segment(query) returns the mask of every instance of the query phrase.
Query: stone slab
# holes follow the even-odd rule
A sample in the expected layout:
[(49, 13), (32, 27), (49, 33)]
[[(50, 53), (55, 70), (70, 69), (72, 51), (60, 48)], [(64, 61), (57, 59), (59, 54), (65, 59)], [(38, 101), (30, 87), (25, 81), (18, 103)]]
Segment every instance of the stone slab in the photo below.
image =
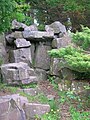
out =
[[(40, 41), (38, 40), (43, 39), (44, 41), (45, 38), (53, 38), (54, 37), (54, 33), (53, 32), (49, 32), (43, 31), (45, 32), (41, 31), (30, 31), (26, 30), (24, 31), (23, 32), (23, 37), (26, 39), (32, 40), (33, 39), (35, 41)], [(51, 40), (52, 39), (50, 39), (50, 40)]]
[(27, 39), (16, 39), (14, 42), (17, 48), (26, 48), (31, 46), (30, 42), (28, 41), (25, 40)]

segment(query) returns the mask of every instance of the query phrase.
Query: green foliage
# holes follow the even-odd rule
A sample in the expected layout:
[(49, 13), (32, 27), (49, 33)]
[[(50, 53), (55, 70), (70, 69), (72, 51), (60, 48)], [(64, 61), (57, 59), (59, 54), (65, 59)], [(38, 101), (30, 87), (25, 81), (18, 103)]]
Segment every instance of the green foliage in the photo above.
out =
[(56, 5), (56, 7), (61, 4), (62, 6), (63, 4), (63, 9), (66, 11), (76, 11), (80, 10), (80, 11), (84, 9), (84, 6), (82, 4), (78, 4), (77, 0), (70, 0), (72, 1), (68, 0), (46, 0), (46, 1), (50, 6), (55, 7)]
[(54, 111), (52, 108), (51, 111), (48, 113), (44, 114), (41, 118), (41, 120), (59, 120), (60, 119), (59, 114), (60, 114), (58, 108), (57, 111)]
[(3, 63), (3, 61), (1, 57), (0, 58), (0, 67)]
[(70, 110), (72, 120), (89, 120), (90, 118), (90, 112), (86, 112), (88, 111), (84, 112), (86, 111), (79, 113), (81, 112), (79, 112), (73, 107), (71, 107)]
[(44, 24), (40, 24), (38, 27), (38, 30), (43, 31), (45, 31), (45, 25)]
[(6, 93), (11, 93), (15, 94), (16, 93), (18, 88), (16, 87), (6, 86), (8, 85), (4, 84), (0, 83), (0, 91), (3, 92), (4, 91)]
[(80, 32), (72, 33), (72, 41), (78, 45), (82, 48), (86, 50), (87, 49), (89, 48), (90, 40), (90, 29), (87, 27), (82, 26), (82, 32)]
[(84, 55), (83, 50), (71, 47), (65, 47), (67, 48), (62, 48), (57, 50), (53, 49), (54, 50), (49, 51), (49, 55), (53, 56), (51, 57), (61, 58), (62, 62), (61, 63), (63, 67), (66, 67), (79, 72), (90, 72), (90, 55), (85, 54)]
[(28, 13), (30, 10), (30, 5), (26, 3), (26, 0), (20, 0), (18, 1), (16, 0), (15, 5), (15, 13), (13, 17), (16, 19), (18, 20), (16, 21), (22, 22), (28, 25), (30, 25), (32, 23), (32, 19), (28, 14)]
[(37, 87), (37, 83), (31, 83), (27, 85), (21, 85), (21, 88), (26, 89), (30, 88), (34, 88)]
[(14, 1), (15, 0), (0, 0), (0, 33), (6, 31), (9, 27), (10, 29), (10, 25), (14, 12), (15, 8), (14, 4), (15, 6)]

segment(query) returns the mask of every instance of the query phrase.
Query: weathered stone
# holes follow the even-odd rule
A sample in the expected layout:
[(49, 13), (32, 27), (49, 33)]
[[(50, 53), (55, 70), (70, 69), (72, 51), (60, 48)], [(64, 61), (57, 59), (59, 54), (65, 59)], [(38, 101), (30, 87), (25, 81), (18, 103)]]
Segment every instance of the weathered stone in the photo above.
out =
[(42, 39), (44, 40), (44, 38), (53, 38), (54, 37), (54, 33), (53, 32), (49, 32), (37, 31), (30, 31), (26, 30), (24, 31), (23, 32), (23, 37), (26, 39), (35, 40), (33, 41), (38, 41)]
[(3, 82), (7, 83), (8, 84), (28, 84), (32, 82), (37, 82), (38, 80), (36, 76), (33, 76), (31, 72), (29, 71), (32, 71), (29, 66), (25, 63), (21, 62), (17, 63), (3, 64), (1, 67), (1, 71), (3, 78)]
[(35, 25), (31, 25), (24, 28), (24, 30), (31, 31), (38, 31), (38, 29), (36, 25), (34, 24)]
[(55, 76), (59, 76), (60, 78), (61, 74), (60, 61), (60, 59), (58, 58), (52, 58), (51, 61), (50, 70), (50, 74)]
[(5, 51), (5, 47), (2, 42), (1, 44), (0, 42), (0, 58), (2, 61), (2, 63), (7, 63), (8, 61), (8, 59), (6, 58), (8, 58), (6, 50)]
[(39, 81), (47, 80), (47, 74), (45, 70), (36, 68), (35, 71), (37, 77)]
[(26, 41), (26, 39), (17, 39), (13, 42), (15, 42), (17, 48), (24, 48), (32, 46), (31, 45), (29, 41)]
[(23, 29), (26, 27), (28, 26), (22, 23), (16, 21), (18, 20), (13, 20), (12, 23), (12, 29), (16, 30)]
[(65, 47), (71, 44), (71, 40), (69, 36), (66, 34), (62, 37), (60, 38), (55, 38), (52, 42), (52, 48), (60, 48)]
[(50, 57), (47, 52), (52, 49), (51, 48), (50, 46), (46, 46), (42, 44), (44, 43), (39, 43), (41, 44), (37, 46), (35, 60), (35, 68), (40, 68), (44, 70), (48, 70), (50, 67)]
[(28, 102), (27, 98), (20, 96), (17, 94), (16, 95), (12, 95), (2, 96), (0, 98), (0, 120), (26, 120), (26, 117), (24, 112), (22, 108), (23, 105), (27, 103), (28, 103)]
[[(55, 22), (49, 25), (48, 24), (48, 29), (50, 29), (52, 28), (55, 34), (64, 33), (66, 33), (66, 29), (64, 25), (58, 21), (55, 21)], [(51, 28), (49, 28), (49, 27), (50, 27)], [(46, 28), (46, 30), (47, 30), (47, 29)]]
[(50, 105), (46, 104), (40, 104), (32, 103), (28, 103), (30, 104), (26, 104), (24, 107), (24, 108), (26, 115), (26, 119), (29, 119), (32, 118), (30, 119), (35, 118), (36, 115), (40, 116), (50, 111)]
[(12, 50), (11, 50), (9, 54), (10, 54), (10, 62), (16, 62), (14, 63), (23, 62), (28, 63), (29, 66), (31, 66), (32, 62), (31, 53), (30, 48), (20, 48), (22, 49)]

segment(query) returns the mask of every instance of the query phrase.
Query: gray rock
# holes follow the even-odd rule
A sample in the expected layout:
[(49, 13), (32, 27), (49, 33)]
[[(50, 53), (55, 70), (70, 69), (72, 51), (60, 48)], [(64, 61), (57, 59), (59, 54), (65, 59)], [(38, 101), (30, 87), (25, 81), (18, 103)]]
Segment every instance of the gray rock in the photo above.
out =
[(35, 71), (37, 77), (39, 81), (47, 80), (47, 74), (45, 70), (36, 68)]
[(13, 62), (11, 63), (16, 62), (14, 63), (23, 62), (28, 63), (29, 66), (31, 66), (32, 62), (31, 53), (30, 48), (22, 48), (20, 49), (14, 50), (10, 50), (9, 54), (10, 56), (10, 62)]
[(36, 115), (40, 116), (50, 111), (50, 105), (46, 104), (40, 104), (32, 103), (28, 103), (30, 104), (26, 104), (24, 107), (24, 108), (26, 115), (27, 118), (25, 119), (29, 119), (32, 118), (30, 119), (35, 118)]
[(53, 32), (49, 32), (37, 31), (32, 31), (26, 30), (24, 31), (23, 32), (23, 36), (25, 39), (29, 39), (32, 40), (33, 38), (34, 42), (36, 39), (36, 41), (41, 39), (48, 38), (53, 38), (54, 37), (54, 33)]
[(38, 29), (36, 25), (34, 24), (35, 25), (31, 25), (24, 28), (24, 30), (31, 31), (38, 31)]
[(13, 42), (15, 42), (17, 48), (24, 48), (32, 46), (31, 45), (29, 41), (26, 41), (26, 39), (17, 39)]
[(27, 98), (20, 96), (17, 94), (16, 95), (12, 95), (2, 96), (0, 98), (0, 120), (26, 120), (26, 117), (24, 112), (22, 108), (23, 105), (27, 103), (28, 103), (28, 102)]
[(19, 84), (17, 85), (22, 84), (28, 84), (32, 82), (37, 82), (38, 81), (37, 77), (32, 75), (33, 74), (30, 75), (31, 72), (29, 71), (32, 71), (28, 65), (27, 64), (27, 63), (26, 63), (21, 62), (17, 63), (3, 64), (1, 67), (1, 71), (3, 79), (3, 82), (9, 84)]
[[(4, 45), (2, 44), (4, 43), (0, 43), (0, 59), (2, 62), (3, 63), (7, 63), (8, 62), (8, 58), (6, 50)], [(1, 63), (0, 62), (0, 64), (1, 64)]]
[(37, 46), (35, 58), (35, 68), (39, 68), (44, 70), (48, 70), (50, 67), (50, 57), (47, 52), (52, 49), (51, 48), (50, 46), (46, 46), (42, 44), (44, 43), (39, 43), (41, 44)]
[(60, 78), (61, 74), (60, 61), (60, 59), (58, 58), (52, 58), (51, 61), (50, 70), (50, 74), (55, 76), (59, 76)]
[(23, 29), (28, 26), (22, 23), (16, 21), (18, 20), (13, 20), (12, 23), (12, 29), (18, 30), (22, 28)]
[(55, 38), (52, 42), (52, 48), (60, 48), (65, 47), (71, 44), (71, 39), (66, 33), (63, 37), (59, 38)]
[[(49, 25), (48, 24), (48, 29), (50, 29), (52, 28), (55, 34), (64, 33), (66, 33), (66, 29), (64, 25), (58, 21), (55, 21), (55, 22)], [(49, 27), (50, 27), (51, 28), (49, 28)], [(46, 30), (47, 30), (47, 29), (46, 28)]]

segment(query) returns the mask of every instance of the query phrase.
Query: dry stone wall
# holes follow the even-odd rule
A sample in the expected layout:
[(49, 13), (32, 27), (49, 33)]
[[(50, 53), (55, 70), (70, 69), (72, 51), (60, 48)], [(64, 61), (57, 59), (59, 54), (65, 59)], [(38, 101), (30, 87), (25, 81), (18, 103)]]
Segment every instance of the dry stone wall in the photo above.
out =
[[(63, 25), (58, 21), (55, 22), (50, 25), (46, 25), (45, 28), (46, 31), (38, 31), (38, 29), (36, 25), (34, 25), (28, 26), (22, 23), (20, 23), (15, 20), (12, 23), (12, 32), (9, 34), (5, 36), (5, 43), (2, 48), (2, 44), (0, 48), (0, 50), (1, 54), (5, 53), (6, 56), (8, 56), (7, 64), (1, 66), (1, 70), (4, 82), (8, 83), (9, 84), (21, 84), (19, 83), (27, 84), (31, 82), (45, 80), (47, 79), (47, 73), (48, 73), (55, 76), (60, 76), (59, 60), (55, 59), (51, 59), (49, 55), (48, 56), (48, 51), (52, 49), (57, 49), (63, 47), (65, 47), (71, 43), (71, 41), (66, 31), (66, 29), (64, 25)], [(31, 69), (33, 70), (35, 74), (32, 75), (28, 74), (28, 70), (29, 72)], [(7, 51), (3, 52), (5, 48), (6, 50)], [(10, 66), (12, 67), (7, 67)], [(26, 67), (25, 65), (26, 63)], [(4, 60), (4, 57), (3, 58)], [(29, 77), (26, 77), (27, 76)]]

